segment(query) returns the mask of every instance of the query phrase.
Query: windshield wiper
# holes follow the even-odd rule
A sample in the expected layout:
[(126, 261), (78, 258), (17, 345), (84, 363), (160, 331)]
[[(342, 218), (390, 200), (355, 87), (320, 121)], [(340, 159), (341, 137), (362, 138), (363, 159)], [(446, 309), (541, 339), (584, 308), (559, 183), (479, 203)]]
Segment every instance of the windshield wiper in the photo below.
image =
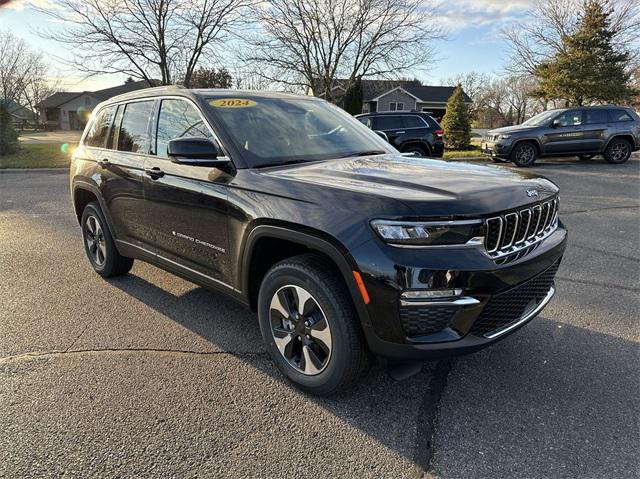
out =
[(297, 159), (292, 159), (290, 160), (286, 160), (286, 161), (257, 165), (253, 168), (261, 168), (272, 167), (288, 165), (303, 163), (308, 163), (313, 161), (315, 160)]
[(343, 156), (338, 157), (340, 158), (357, 157), (365, 156), (369, 156), (382, 154), (386, 154), (387, 152), (383, 150), (368, 150), (366, 151), (362, 151), (350, 153)]

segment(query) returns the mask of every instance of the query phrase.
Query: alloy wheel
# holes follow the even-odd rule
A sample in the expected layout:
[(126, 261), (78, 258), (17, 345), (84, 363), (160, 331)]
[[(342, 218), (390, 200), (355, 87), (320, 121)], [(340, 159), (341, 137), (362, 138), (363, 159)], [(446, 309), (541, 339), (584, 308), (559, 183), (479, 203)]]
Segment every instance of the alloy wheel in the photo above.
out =
[(85, 224), (85, 231), (86, 235), (85, 238), (89, 253), (92, 259), (97, 266), (103, 266), (106, 260), (106, 245), (104, 233), (98, 219), (95, 216), (91, 215), (87, 217)]
[(516, 154), (517, 161), (523, 164), (527, 164), (534, 160), (535, 155), (535, 151), (533, 146), (529, 144), (522, 144), (519, 148)]
[(611, 157), (614, 162), (622, 161), (628, 157), (629, 153), (629, 146), (625, 143), (621, 142), (614, 145), (611, 152)]
[(317, 375), (325, 369), (329, 362), (332, 349), (332, 339), (330, 327), (326, 317), (318, 303), (308, 291), (301, 287), (294, 285), (285, 285), (276, 291), (271, 300), (269, 317), (271, 326), (271, 331), (276, 345), (283, 358), (296, 370), (306, 375)]

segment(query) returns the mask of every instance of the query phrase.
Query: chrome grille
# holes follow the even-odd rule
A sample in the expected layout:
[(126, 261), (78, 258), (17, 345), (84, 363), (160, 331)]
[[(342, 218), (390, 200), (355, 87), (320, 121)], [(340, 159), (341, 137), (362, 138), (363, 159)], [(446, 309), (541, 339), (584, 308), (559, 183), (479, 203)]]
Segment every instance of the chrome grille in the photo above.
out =
[(485, 220), (485, 247), (488, 254), (500, 263), (512, 261), (521, 257), (534, 249), (534, 245), (552, 233), (557, 227), (557, 221), (559, 202), (557, 197), (526, 208), (492, 217)]

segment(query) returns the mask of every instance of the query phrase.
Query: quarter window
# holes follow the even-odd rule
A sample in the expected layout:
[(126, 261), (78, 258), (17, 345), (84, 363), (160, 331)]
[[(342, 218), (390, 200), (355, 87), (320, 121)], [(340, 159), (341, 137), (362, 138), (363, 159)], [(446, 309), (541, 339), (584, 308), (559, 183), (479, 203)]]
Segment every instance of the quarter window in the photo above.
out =
[(583, 111), (583, 124), (596, 124), (607, 123), (607, 114), (606, 110), (600, 109), (595, 109), (591, 110), (587, 110)]
[(178, 138), (186, 138), (195, 137), (213, 139), (212, 135), (196, 108), (187, 102), (182, 100), (168, 99), (162, 101), (158, 122), (156, 140), (156, 154), (160, 157), (167, 158), (167, 145), (170, 140)]
[(428, 126), (424, 123), (426, 122), (421, 118), (417, 116), (404, 116), (403, 119), (404, 127), (407, 128), (425, 128)]
[(88, 146), (103, 148), (106, 146), (106, 141), (114, 117), (115, 107), (110, 107), (104, 108), (98, 112), (92, 125), (83, 143)]
[(153, 104), (153, 101), (142, 101), (127, 104), (124, 110), (122, 122), (118, 137), (118, 150), (128, 152), (146, 154), (149, 150), (149, 145), (148, 124)]
[(626, 111), (619, 109), (614, 109), (616, 110), (611, 110), (609, 111), (610, 121), (615, 122), (620, 122), (633, 121), (633, 119)]
[(390, 112), (391, 111), (403, 111), (404, 109), (404, 103), (402, 102), (391, 102), (389, 105)]

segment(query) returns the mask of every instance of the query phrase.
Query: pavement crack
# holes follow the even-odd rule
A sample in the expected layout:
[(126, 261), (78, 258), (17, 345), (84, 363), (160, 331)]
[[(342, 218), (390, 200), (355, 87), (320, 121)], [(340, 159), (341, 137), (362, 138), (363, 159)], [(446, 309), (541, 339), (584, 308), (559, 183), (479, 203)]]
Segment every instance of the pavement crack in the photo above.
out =
[(427, 392), (424, 397), (418, 413), (419, 414), (417, 428), (416, 442), (414, 454), (414, 461), (415, 467), (413, 473), (413, 477), (417, 479), (427, 479), (432, 477), (431, 472), (432, 462), (434, 451), (434, 440), (437, 423), (437, 417), (440, 406), (441, 397), (446, 385), (448, 376), (453, 364), (451, 359), (445, 359), (439, 361), (436, 366)]
[(561, 216), (564, 216), (576, 214), (596, 212), (600, 211), (609, 210), (619, 209), (636, 208), (640, 207), (637, 203), (633, 205), (622, 205), (618, 206), (600, 207), (586, 209), (582, 210), (578, 210), (566, 212), (561, 212)]
[(633, 292), (640, 292), (640, 288), (629, 287), (617, 284), (609, 284), (601, 282), (586, 280), (577, 279), (560, 276), (556, 276), (556, 278), (564, 281), (576, 283), (607, 288), (612, 289), (623, 290)]
[(121, 354), (126, 353), (157, 354), (187, 356), (223, 356), (225, 355), (237, 357), (266, 357), (267, 353), (263, 351), (259, 352), (253, 352), (209, 351), (196, 351), (175, 349), (153, 348), (97, 348), (95, 349), (87, 349), (40, 351), (17, 354), (0, 358), (0, 365), (24, 360), (41, 359), (49, 359), (59, 357), (92, 354)]

